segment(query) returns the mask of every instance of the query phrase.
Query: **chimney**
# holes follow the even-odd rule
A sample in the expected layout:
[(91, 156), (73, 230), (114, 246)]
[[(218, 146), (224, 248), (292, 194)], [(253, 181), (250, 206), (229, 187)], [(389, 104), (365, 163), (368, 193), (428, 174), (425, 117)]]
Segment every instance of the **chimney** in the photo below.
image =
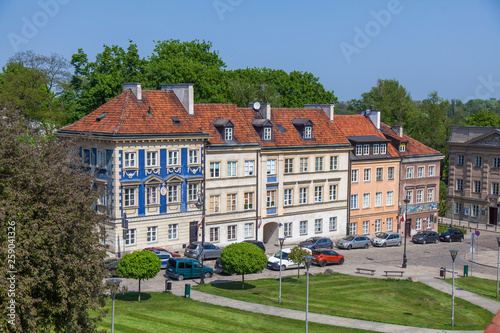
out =
[(393, 126), (391, 128), (396, 134), (397, 135), (401, 137), (403, 136), (403, 126), (397, 125)]
[(380, 130), (380, 113), (382, 113), (378, 110), (372, 110), (368, 109), (364, 111), (363, 110), (359, 111), (357, 111), (357, 114), (362, 114), (369, 118), (378, 130)]
[(172, 90), (175, 94), (190, 116), (194, 114), (194, 91), (192, 83), (185, 83), (183, 84), (161, 84), (161, 91)]
[(271, 120), (271, 104), (269, 103), (262, 103), (261, 106), (260, 111), (263, 117), (269, 120)]
[(334, 104), (306, 104), (305, 103), (304, 108), (321, 108), (328, 116), (331, 122), (334, 118)]
[(131, 90), (137, 99), (138, 101), (142, 101), (142, 94), (141, 83), (135, 82), (133, 83), (124, 83), (123, 86), (123, 91)]

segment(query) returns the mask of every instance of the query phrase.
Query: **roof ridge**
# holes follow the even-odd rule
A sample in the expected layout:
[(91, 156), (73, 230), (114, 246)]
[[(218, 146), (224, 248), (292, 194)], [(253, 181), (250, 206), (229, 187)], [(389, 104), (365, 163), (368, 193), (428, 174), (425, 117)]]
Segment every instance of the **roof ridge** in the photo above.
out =
[(119, 132), (122, 123), (125, 118), (126, 109), (126, 105), (128, 102), (129, 96), (131, 91), (129, 90), (128, 90), (125, 97), (122, 108), (120, 118), (118, 122), (117, 126), (114, 131), (113, 129), (113, 134), (117, 134)]

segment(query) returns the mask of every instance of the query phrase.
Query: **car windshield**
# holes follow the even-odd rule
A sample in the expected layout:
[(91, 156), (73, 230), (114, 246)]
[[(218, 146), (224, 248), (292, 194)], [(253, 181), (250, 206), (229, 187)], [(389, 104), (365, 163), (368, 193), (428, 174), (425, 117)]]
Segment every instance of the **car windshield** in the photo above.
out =
[(311, 237), (311, 238), (306, 239), (305, 242), (314, 242), (314, 238)]
[(455, 230), (453, 229), (449, 229), (444, 232), (446, 234), (451, 234), (455, 232)]
[[(281, 258), (283, 259), (287, 259), (288, 255), (288, 253), (284, 252), (283, 251), (282, 256)], [(275, 254), (274, 257), (279, 259), (281, 254), (281, 252), (279, 252)]]
[(354, 237), (350, 235), (345, 237), (342, 239), (349, 241), (353, 240), (354, 238)]
[(313, 250), (312, 255), (320, 255), (323, 253), (319, 251), (314, 251)]
[(186, 248), (191, 249), (196, 249), (197, 245), (198, 244), (191, 244)]
[(381, 232), (379, 234), (378, 232), (375, 236), (379, 238), (385, 238), (389, 235), (388, 234)]
[(416, 233), (418, 234), (416, 235), (425, 235), (426, 233), (422, 231), (420, 231)]

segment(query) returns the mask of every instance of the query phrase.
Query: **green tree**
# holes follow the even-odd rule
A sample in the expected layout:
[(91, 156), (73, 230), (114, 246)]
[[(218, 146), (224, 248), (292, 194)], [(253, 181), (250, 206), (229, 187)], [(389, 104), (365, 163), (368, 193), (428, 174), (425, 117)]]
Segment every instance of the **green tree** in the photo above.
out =
[(298, 271), (297, 269), (298, 274), (297, 276), (299, 281), (300, 275), (300, 265), (306, 264), (305, 263), (304, 256), (308, 256), (312, 254), (311, 253), (308, 249), (306, 249), (302, 247), (296, 246), (291, 249), (289, 256), (288, 254), (288, 258), (296, 264), (298, 265)]
[(127, 278), (138, 279), (139, 281), (139, 289), (138, 302), (141, 298), (141, 281), (153, 278), (157, 275), (161, 268), (161, 261), (156, 254), (150, 251), (135, 251), (125, 255), (121, 259), (117, 269), (120, 276)]
[(447, 191), (447, 185), (445, 182), (441, 181), (440, 180), (439, 197), (439, 216), (445, 216), (447, 209), (447, 197), (446, 199)]
[[(97, 213), (91, 208), (97, 199), (95, 191), (91, 191), (93, 176), (84, 170), (75, 146), (69, 141), (62, 142), (55, 138), (41, 135), (33, 130), (26, 119), (19, 113), (3, 107), (0, 111), (0, 207), (0, 223), (3, 231), (0, 235), (0, 303), (4, 305), (0, 310), (0, 332), (95, 332), (95, 322), (104, 315), (106, 288), (102, 282), (106, 275), (103, 263), (105, 252), (99, 241), (100, 237), (99, 226), (105, 223), (106, 217)], [(15, 299), (15, 318), (9, 317), (11, 313), (7, 306)], [(15, 290), (11, 286), (11, 282), (15, 283)]]
[(230, 274), (242, 274), (242, 289), (244, 289), (244, 275), (258, 272), (263, 270), (267, 263), (267, 257), (264, 252), (254, 244), (242, 242), (244, 243), (235, 243), (231, 244), (224, 249), (221, 254), (221, 264), (224, 270)]
[(500, 125), (500, 116), (494, 112), (493, 111), (485, 110), (480, 110), (476, 112), (471, 116), (466, 119), (466, 125), (471, 126), (486, 126), (499, 127)]

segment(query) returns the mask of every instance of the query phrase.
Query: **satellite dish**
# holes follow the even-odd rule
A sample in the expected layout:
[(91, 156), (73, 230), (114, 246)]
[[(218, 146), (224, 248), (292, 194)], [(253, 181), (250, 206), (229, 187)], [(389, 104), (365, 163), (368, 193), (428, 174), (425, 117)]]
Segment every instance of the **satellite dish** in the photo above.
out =
[(253, 105), (253, 109), (257, 111), (258, 110), (259, 110), (261, 106), (259, 102), (254, 102)]
[(365, 111), (366, 115), (370, 115), (371, 114), (371, 110), (369, 109), (368, 109)]

